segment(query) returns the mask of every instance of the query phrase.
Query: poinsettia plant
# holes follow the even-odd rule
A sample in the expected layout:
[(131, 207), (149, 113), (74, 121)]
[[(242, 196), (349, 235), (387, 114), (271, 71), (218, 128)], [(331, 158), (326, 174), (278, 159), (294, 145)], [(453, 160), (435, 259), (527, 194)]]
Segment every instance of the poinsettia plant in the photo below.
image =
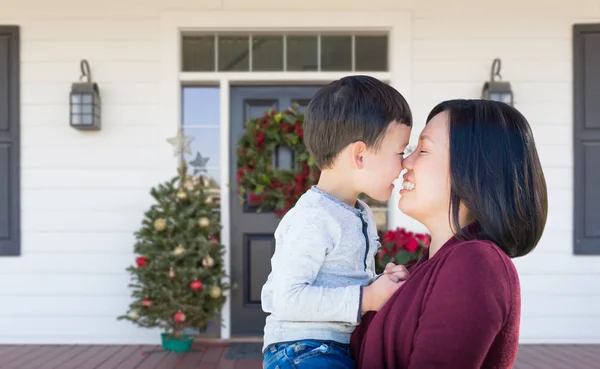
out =
[(428, 249), (431, 239), (430, 235), (423, 233), (416, 233), (409, 231), (404, 228), (399, 227), (393, 230), (389, 230), (381, 236), (381, 241), (382, 246), (377, 254), (376, 263), (376, 268), (378, 273), (382, 273), (387, 263), (392, 262), (398, 265), (402, 265), (409, 266), (417, 262)]

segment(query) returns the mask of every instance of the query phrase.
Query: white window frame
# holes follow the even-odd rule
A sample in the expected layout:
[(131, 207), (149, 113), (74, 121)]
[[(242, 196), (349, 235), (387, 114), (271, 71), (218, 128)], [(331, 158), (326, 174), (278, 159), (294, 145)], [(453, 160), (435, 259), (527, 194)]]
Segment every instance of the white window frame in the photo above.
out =
[[(225, 270), (230, 275), (230, 233), (229, 164), (230, 160), (229, 146), (230, 86), (237, 85), (324, 84), (347, 75), (367, 74), (364, 72), (181, 72), (181, 35), (186, 32), (200, 31), (211, 32), (237, 31), (242, 32), (279, 31), (326, 32), (330, 31), (353, 32), (386, 31), (389, 36), (388, 61), (389, 71), (368, 74), (388, 83), (402, 93), (410, 104), (412, 93), (412, 12), (408, 11), (223, 11), (167, 12), (160, 16), (160, 43), (161, 85), (160, 116), (165, 137), (171, 137), (181, 123), (181, 85), (211, 85), (220, 87), (220, 129), (221, 151), (220, 176), (221, 184), (221, 212), (222, 226), (221, 239), (226, 248), (225, 255)], [(388, 227), (398, 226), (403, 216), (397, 209), (398, 194), (394, 193), (388, 204)], [(221, 330), (221, 339), (230, 339), (230, 305), (228, 299), (223, 308), (222, 315), (224, 325)], [(173, 156), (168, 147), (161, 147), (165, 158)], [(172, 174), (171, 166), (166, 173)]]

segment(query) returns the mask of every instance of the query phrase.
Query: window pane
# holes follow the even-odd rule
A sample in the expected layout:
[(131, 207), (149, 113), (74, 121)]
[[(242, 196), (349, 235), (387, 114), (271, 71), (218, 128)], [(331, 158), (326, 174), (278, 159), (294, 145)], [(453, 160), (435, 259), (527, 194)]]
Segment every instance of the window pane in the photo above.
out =
[(205, 164), (205, 168), (216, 168), (220, 167), (220, 128), (198, 128), (184, 127), (184, 132), (186, 136), (195, 137), (190, 146), (193, 154), (186, 154), (185, 159), (188, 163), (197, 158), (199, 152), (202, 158), (208, 159)]
[(252, 71), (283, 71), (283, 36), (253, 36), (252, 65)]
[(317, 71), (318, 67), (318, 43), (317, 36), (287, 36), (287, 71)]
[(218, 55), (219, 71), (249, 71), (249, 36), (219, 36), (218, 47)]
[(352, 45), (351, 36), (321, 36), (321, 71), (352, 71)]
[(388, 71), (388, 36), (355, 36), (355, 65), (356, 71)]
[(183, 125), (199, 125), (220, 126), (220, 91), (219, 87), (183, 87), (183, 118)]
[(215, 37), (211, 35), (212, 36), (184, 36), (182, 40), (182, 71), (215, 71)]

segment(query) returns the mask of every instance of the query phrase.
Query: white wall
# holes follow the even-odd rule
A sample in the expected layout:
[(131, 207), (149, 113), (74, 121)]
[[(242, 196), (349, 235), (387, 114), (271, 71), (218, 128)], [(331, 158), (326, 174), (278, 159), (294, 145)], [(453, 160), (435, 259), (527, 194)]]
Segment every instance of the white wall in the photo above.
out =
[[(442, 99), (479, 96), (482, 84), (488, 77), (493, 58), (502, 57), (502, 75), (512, 83), (518, 107), (531, 121), (549, 186), (550, 210), (547, 230), (537, 252), (516, 262), (521, 276), (523, 295), (522, 342), (600, 342), (600, 258), (572, 256), (572, 125), (571, 24), (578, 22), (600, 22), (600, 2), (583, 0), (557, 1), (508, 1), (500, 2), (425, 0), (335, 0), (327, 1), (245, 0), (201, 1), (184, 0), (116, 1), (82, 3), (74, 0), (0, 0), (0, 24), (19, 24), (22, 32), (22, 257), (0, 259), (0, 343), (113, 343), (156, 342), (157, 333), (139, 329), (127, 322), (117, 322), (115, 317), (125, 311), (129, 298), (125, 268), (133, 262), (133, 235), (149, 202), (148, 188), (174, 174), (170, 147), (164, 142), (178, 122), (159, 121), (161, 58), (159, 16), (167, 11), (296, 9), (330, 11), (333, 18), (336, 10), (407, 10), (413, 13), (412, 78), (408, 95), (415, 114), (416, 136), (429, 109)], [(100, 84), (104, 106), (103, 131), (83, 134), (69, 127), (67, 98), (71, 82), (79, 78), (79, 59), (89, 59), (94, 79)], [(260, 12), (249, 12), (259, 26), (265, 21)]]

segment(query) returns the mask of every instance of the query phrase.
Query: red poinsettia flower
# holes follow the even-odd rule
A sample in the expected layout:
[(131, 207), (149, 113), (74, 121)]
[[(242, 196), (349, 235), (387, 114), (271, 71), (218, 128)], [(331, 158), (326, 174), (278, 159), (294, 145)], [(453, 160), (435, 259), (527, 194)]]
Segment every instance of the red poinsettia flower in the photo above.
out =
[(416, 238), (412, 238), (412, 237), (407, 240), (404, 247), (409, 251), (413, 253), (414, 253), (418, 250), (419, 246), (419, 243)]

